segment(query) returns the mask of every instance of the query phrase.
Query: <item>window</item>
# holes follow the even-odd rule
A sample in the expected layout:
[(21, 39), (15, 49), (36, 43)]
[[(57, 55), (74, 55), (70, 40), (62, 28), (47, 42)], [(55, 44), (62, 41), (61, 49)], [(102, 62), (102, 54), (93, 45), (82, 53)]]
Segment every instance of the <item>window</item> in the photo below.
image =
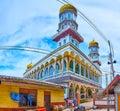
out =
[(81, 75), (84, 76), (84, 68), (85, 67), (81, 66)]
[(79, 67), (78, 63), (75, 67), (75, 71), (78, 75), (79, 73)]
[(19, 105), (20, 107), (29, 106), (36, 106), (37, 104), (37, 90), (29, 89), (22, 89), (22, 88), (18, 91), (20, 92), (19, 95), (20, 93), (20, 98)]
[(61, 42), (59, 42), (59, 46), (61, 46)]
[(52, 75), (53, 75), (53, 70), (54, 72), (53, 67), (51, 64), (49, 71), (49, 74)]
[(66, 39), (64, 39), (64, 44), (66, 44)]
[(63, 71), (67, 71), (66, 70), (67, 65), (66, 67), (66, 61), (64, 59), (63, 66)]
[(36, 72), (36, 78), (38, 81), (39, 77), (39, 72)]
[(41, 72), (41, 78), (45, 77), (44, 76), (43, 69)]
[(92, 79), (92, 75), (90, 71), (89, 73), (90, 79)]
[(77, 42), (75, 43), (76, 47), (78, 46)]
[(74, 45), (74, 40), (72, 38), (72, 42)]
[(59, 73), (59, 65), (60, 64), (56, 63), (56, 73)]
[(73, 61), (71, 59), (70, 64), (70, 71), (73, 71)]
[(48, 68), (46, 68), (45, 73), (45, 77), (49, 76), (48, 75)]
[(88, 79), (88, 70), (86, 68), (86, 76)]

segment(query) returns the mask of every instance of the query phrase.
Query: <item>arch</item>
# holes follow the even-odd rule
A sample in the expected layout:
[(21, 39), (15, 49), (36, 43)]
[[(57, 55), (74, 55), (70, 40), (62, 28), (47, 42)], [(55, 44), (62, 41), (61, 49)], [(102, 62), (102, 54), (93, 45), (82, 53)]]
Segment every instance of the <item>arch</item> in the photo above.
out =
[(53, 75), (54, 69), (52, 65), (51, 65), (49, 69), (49, 75)]
[(45, 75), (43, 76), (47, 77), (48, 75), (48, 66), (45, 70)]
[(84, 90), (84, 86), (81, 86), (80, 92), (82, 93), (86, 92)]
[(63, 60), (63, 72), (67, 70), (67, 64), (65, 60)]
[(49, 64), (47, 61), (45, 64), (45, 66), (46, 68)]
[(69, 55), (70, 55), (70, 57), (74, 58), (75, 54), (71, 51)]
[(73, 61), (71, 60), (69, 65), (70, 69), (70, 71), (73, 71)]
[(78, 75), (79, 73), (79, 65), (77, 63), (75, 67), (75, 71)]
[(58, 63), (56, 63), (56, 73), (59, 73), (60, 71), (60, 67)]
[(58, 55), (56, 58), (56, 60), (61, 60), (62, 59), (62, 55)]
[(81, 65), (81, 75), (84, 76), (84, 66)]
[(77, 91), (81, 92), (80, 91), (79, 85), (77, 85), (75, 89), (75, 93), (76, 95)]
[(42, 69), (40, 76), (41, 74), (41, 78), (44, 78), (44, 73)]
[(88, 98), (91, 98), (92, 96), (92, 90), (89, 88), (87, 88), (87, 94)]
[(84, 98), (85, 98), (85, 93), (84, 95), (85, 91), (83, 86), (82, 85), (80, 91), (81, 99)]
[(44, 67), (43, 63), (41, 66), (41, 69), (45, 68)]
[(85, 66), (85, 64), (84, 60), (81, 60), (81, 65)]
[(38, 79), (42, 78), (41, 77), (41, 74), (39, 69), (38, 74)]
[(37, 71), (41, 70), (40, 69), (40, 67), (37, 67)]
[(79, 63), (80, 59), (78, 55), (76, 55), (75, 58)]
[(64, 57), (69, 56), (69, 52), (67, 51), (65, 52), (64, 53)]
[(36, 75), (36, 80), (40, 79), (39, 78), (39, 72), (37, 70)]
[(55, 61), (56, 60), (52, 58), (50, 61), (50, 64), (53, 64)]
[(86, 67), (86, 78), (88, 78), (88, 69)]
[(74, 88), (72, 83), (69, 88), (69, 97), (74, 97)]

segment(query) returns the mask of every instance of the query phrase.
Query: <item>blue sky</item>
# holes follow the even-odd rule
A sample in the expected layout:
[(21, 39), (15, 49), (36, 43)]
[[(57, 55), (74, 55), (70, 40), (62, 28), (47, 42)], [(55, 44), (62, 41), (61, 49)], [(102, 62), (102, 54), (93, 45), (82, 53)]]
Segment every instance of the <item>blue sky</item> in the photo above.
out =
[[(39, 48), (46, 49), (52, 51), (56, 48), (56, 44), (52, 41), (52, 37), (57, 31), (59, 19), (58, 17), (60, 6), (61, 8), (62, 4), (55, 0), (4, 0), (0, 0), (0, 46), (21, 46)], [(111, 42), (113, 46), (114, 50), (114, 57), (117, 61), (117, 62), (114, 66), (116, 72), (120, 72), (120, 50), (119, 52), (120, 47), (119, 42), (120, 44), (120, 10), (119, 5), (120, 7), (120, 1), (118, 0), (115, 1), (111, 0), (99, 0), (101, 1), (95, 0), (68, 0), (73, 4), (89, 18), (104, 34)], [(42, 58), (45, 54), (36, 53), (23, 51), (4, 50), (0, 50), (0, 74), (18, 76), (22, 77), (28, 63), (32, 62), (35, 63)], [(79, 28), (78, 32), (82, 35), (84, 39), (84, 43), (80, 44), (80, 48), (87, 56), (88, 52), (88, 43), (93, 39), (94, 39), (99, 42), (100, 48), (100, 55), (101, 55), (100, 59), (102, 63), (101, 69), (108, 72), (110, 71), (109, 67), (111, 66), (107, 65), (108, 59), (109, 50), (108, 45), (84, 20), (79, 16), (78, 16), (77, 20), (79, 27), (77, 28)]]

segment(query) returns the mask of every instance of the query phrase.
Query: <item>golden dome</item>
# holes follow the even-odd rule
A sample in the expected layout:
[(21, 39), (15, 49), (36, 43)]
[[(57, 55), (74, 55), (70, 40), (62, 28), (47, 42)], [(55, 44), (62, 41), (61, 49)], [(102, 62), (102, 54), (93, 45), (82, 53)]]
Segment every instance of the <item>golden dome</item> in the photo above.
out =
[(61, 7), (59, 12), (60, 14), (66, 10), (70, 10), (74, 11), (77, 16), (77, 9), (73, 6), (70, 4), (66, 4)]
[(93, 46), (97, 46), (97, 48), (99, 44), (97, 44), (99, 43), (94, 40), (93, 39), (90, 43), (89, 41), (89, 47)]
[(27, 70), (29, 70), (32, 66), (33, 68), (33, 64), (31, 63), (30, 62), (27, 66)]

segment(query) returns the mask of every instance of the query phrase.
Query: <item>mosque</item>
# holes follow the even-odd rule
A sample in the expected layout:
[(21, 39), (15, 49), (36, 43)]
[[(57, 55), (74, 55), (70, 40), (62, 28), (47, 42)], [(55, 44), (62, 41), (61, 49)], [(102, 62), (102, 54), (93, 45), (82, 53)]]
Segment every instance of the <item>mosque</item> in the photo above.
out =
[(51, 39), (57, 43), (57, 47), (54, 51), (50, 53), (34, 64), (31, 63), (27, 65), (27, 68), (24, 74), (23, 73), (24, 78), (37, 79), (35, 80), (46, 81), (64, 85), (65, 86), (64, 97), (66, 98), (70, 98), (75, 96), (77, 92), (79, 92), (81, 98), (91, 97), (92, 93), (93, 89), (94, 90), (98, 91), (101, 86), (101, 75), (102, 73), (100, 69), (101, 63), (99, 59), (99, 43), (94, 40), (92, 40), (89, 44), (88, 51), (89, 49), (89, 54), (87, 57), (79, 48), (79, 44), (83, 42), (84, 40), (82, 36), (78, 33), (78, 25), (76, 21), (77, 15), (77, 9), (73, 6), (69, 4), (65, 4), (60, 8), (59, 15), (59, 20), (57, 33)]

